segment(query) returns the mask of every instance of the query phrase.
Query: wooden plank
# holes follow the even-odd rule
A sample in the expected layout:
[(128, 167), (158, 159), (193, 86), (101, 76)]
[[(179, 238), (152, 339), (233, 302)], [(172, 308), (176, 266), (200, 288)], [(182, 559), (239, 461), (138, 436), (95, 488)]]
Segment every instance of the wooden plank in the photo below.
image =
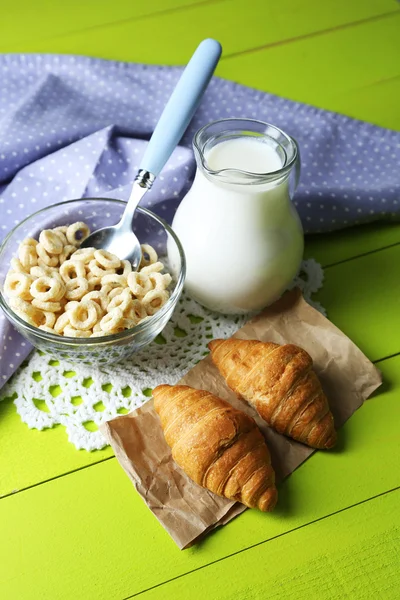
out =
[(127, 0), (116, 0), (109, 2), (98, 0), (68, 0), (68, 4), (46, 0), (19, 0), (15, 3), (7, 2), (7, 9), (2, 11), (0, 27), (1, 39), (1, 46), (5, 51), (9, 51), (9, 45), (22, 43), (27, 44), (33, 43), (37, 40), (52, 38), (67, 35), (79, 31), (105, 26), (111, 23), (123, 22), (127, 20), (134, 21), (154, 15), (159, 19), (166, 11), (175, 10), (190, 5), (207, 2), (207, 0), (153, 0), (149, 3)]
[[(344, 93), (332, 94), (332, 98), (329, 102), (337, 112), (343, 112), (350, 116), (367, 121), (375, 122), (384, 127), (399, 130), (399, 118), (400, 76), (385, 78), (378, 76), (376, 80), (365, 85), (362, 85), (348, 89)], [(378, 115), (379, 121), (376, 120)]]
[(214, 600), (273, 600), (295, 598), (313, 600), (337, 600), (342, 597), (357, 600), (369, 598), (381, 598), (385, 600), (398, 600), (400, 584), (400, 529), (397, 524), (400, 516), (400, 490), (396, 490), (296, 531), (241, 553), (172, 581), (141, 595), (144, 600), (171, 598), (175, 600), (187, 600), (189, 589), (191, 600), (210, 598)]
[[(325, 269), (325, 284), (317, 297), (327, 309), (330, 319), (357, 343), (372, 361), (400, 352), (400, 340), (398, 334), (400, 330), (400, 313), (399, 309), (400, 287), (400, 280), (398, 276), (398, 265), (400, 261), (400, 244), (391, 248)], [(0, 430), (2, 437), (2, 445), (0, 477), (0, 495), (6, 495), (79, 468), (98, 462), (111, 455), (109, 449), (91, 453), (77, 452), (73, 445), (68, 443), (62, 426), (46, 432), (30, 430), (21, 422), (11, 401), (0, 402)], [(18, 446), (18, 454), (14, 451)]]
[(400, 243), (400, 224), (385, 223), (379, 222), (366, 225), (353, 227), (343, 230), (329, 233), (310, 235), (306, 236), (305, 253), (305, 258), (314, 258), (324, 266), (333, 264), (341, 261), (346, 260), (392, 245)]
[(0, 469), (0, 498), (5, 495), (17, 492), (22, 489), (103, 460), (114, 455), (109, 447), (99, 451), (93, 452), (77, 451), (74, 445), (68, 442), (64, 427), (60, 425), (45, 431), (31, 430), (22, 422), (11, 399), (0, 401), (0, 434), (1, 440)]
[[(187, 7), (183, 10), (166, 13), (161, 19), (157, 15), (142, 22), (134, 20), (60, 36), (29, 38), (7, 43), (6, 48), (0, 41), (0, 49), (15, 52), (52, 52), (82, 54), (114, 59), (167, 64), (184, 64), (199, 41), (205, 37), (215, 37), (221, 41), (225, 54), (236, 53), (256, 47), (311, 34), (315, 32), (377, 17), (383, 14), (398, 12), (398, 7), (390, 0), (354, 0), (350, 2), (343, 0), (331, 0), (321, 3), (311, 0), (283, 0), (279, 3), (262, 0), (221, 0)], [(264, 62), (260, 79), (264, 80), (265, 66)], [(271, 68), (282, 70), (280, 64)], [(179, 44), (170, 42), (179, 39)]]
[[(268, 515), (255, 511), (247, 511), (227, 526), (215, 532), (200, 544), (181, 553), (135, 492), (129, 480), (115, 460), (107, 461), (3, 499), (0, 503), (0, 539), (9, 541), (0, 547), (0, 596), (6, 598), (37, 598), (38, 589), (42, 600), (79, 598), (102, 600), (125, 597), (159, 584), (251, 546), (275, 537), (400, 485), (400, 476), (398, 468), (400, 404), (397, 391), (400, 385), (400, 356), (381, 363), (386, 385), (380, 394), (367, 402), (340, 430), (338, 450), (327, 453), (319, 452), (307, 461), (279, 487), (280, 500), (276, 512)], [(338, 535), (347, 528), (346, 523), (338, 530)], [(246, 584), (251, 583), (251, 569)], [(374, 527), (379, 513), (375, 512)], [(289, 552), (290, 540), (285, 547)]]
[(400, 244), (392, 247), (333, 266), (325, 270), (325, 277), (323, 287), (316, 297), (328, 311), (329, 318), (357, 344), (371, 360), (377, 360), (400, 352), (400, 280), (399, 275), (400, 253)]
[[(400, 14), (388, 18), (384, 18), (348, 28), (337, 29), (323, 35), (305, 38), (288, 44), (278, 45), (228, 58), (220, 63), (218, 74), (232, 80), (299, 101), (358, 117), (358, 110), (368, 93), (367, 89), (381, 79), (392, 79), (400, 76), (400, 62), (398, 58), (398, 34), (400, 23)], [(369, 120), (379, 125), (385, 125), (385, 111), (386, 101), (390, 107), (396, 101), (391, 96), (391, 89), (382, 87), (380, 102), (373, 105), (367, 103)], [(390, 123), (393, 128), (400, 129), (400, 115), (399, 110)], [(360, 93), (353, 92), (360, 89)]]

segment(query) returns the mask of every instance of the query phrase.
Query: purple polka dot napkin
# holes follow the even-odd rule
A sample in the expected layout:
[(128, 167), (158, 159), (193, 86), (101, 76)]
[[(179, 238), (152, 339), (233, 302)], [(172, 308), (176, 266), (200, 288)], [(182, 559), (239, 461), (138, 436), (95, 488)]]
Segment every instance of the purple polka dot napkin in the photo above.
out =
[[(163, 67), (124, 63), (83, 57), (82, 56), (34, 55), (0, 55), (0, 239), (27, 215), (57, 201), (85, 196), (127, 198), (147, 142), (182, 70), (177, 67)], [(301, 181), (294, 199), (306, 232), (326, 231), (379, 219), (400, 219), (400, 133), (281, 98), (214, 77), (187, 132), (143, 203), (170, 222), (179, 202), (190, 187), (196, 169), (190, 142), (196, 129), (213, 120), (230, 117), (255, 118), (275, 124), (297, 139), (301, 148), (302, 164)], [(0, 386), (4, 384), (31, 349), (0, 314)]]

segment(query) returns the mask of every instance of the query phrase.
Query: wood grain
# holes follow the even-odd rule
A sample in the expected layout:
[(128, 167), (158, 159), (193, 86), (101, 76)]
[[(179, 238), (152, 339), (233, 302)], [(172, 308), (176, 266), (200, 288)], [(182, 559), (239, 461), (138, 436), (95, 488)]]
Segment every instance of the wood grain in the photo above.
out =
[(191, 600), (210, 598), (214, 600), (292, 600), (297, 599), (324, 600), (381, 598), (385, 600), (397, 600), (400, 587), (400, 530), (398, 523), (400, 516), (400, 490), (396, 490), (298, 530), (225, 559), (163, 585), (140, 595), (143, 600), (154, 600), (160, 598), (173, 598), (177, 600), (186, 600), (189, 589)]
[[(321, 36), (317, 36), (241, 55), (221, 62), (218, 74), (239, 83), (269, 91), (279, 95), (334, 111), (338, 110), (353, 117), (358, 117), (358, 107), (362, 94), (354, 94), (354, 90), (363, 90), (367, 97), (366, 87), (374, 85), (377, 80), (396, 78), (400, 75), (400, 62), (398, 58), (398, 33), (400, 25), (400, 12), (388, 18), (380, 19), (349, 28), (338, 29)], [(376, 106), (376, 113), (372, 113), (370, 104), (369, 119), (377, 125), (388, 126), (385, 115), (384, 105)], [(391, 126), (400, 130), (399, 114), (394, 121), (391, 116)], [(371, 43), (371, 40), (385, 40), (382, 44)], [(393, 101), (388, 98), (388, 105), (392, 105)]]
[[(183, 10), (167, 12), (161, 16), (155, 15), (141, 22), (137, 18), (113, 24), (118, 18), (116, 12), (105, 27), (88, 28), (84, 30), (82, 17), (77, 16), (81, 24), (71, 31), (71, 21), (78, 11), (66, 12), (68, 35), (51, 35), (52, 27), (60, 28), (60, 24), (55, 21), (56, 10), (41, 13), (45, 21), (50, 16), (49, 27), (36, 36), (29, 35), (25, 40), (19, 36), (14, 43), (9, 39), (5, 50), (16, 52), (54, 52), (82, 54), (112, 59), (168, 64), (185, 64), (197, 43), (205, 37), (216, 37), (222, 44), (226, 55), (240, 52), (268, 44), (280, 42), (346, 24), (397, 12), (397, 5), (390, 0), (351, 0), (328, 0), (322, 4), (312, 0), (282, 0), (278, 3), (262, 0), (219, 0), (214, 2), (197, 3), (193, 2)], [(123, 16), (129, 10), (128, 3), (122, 3), (121, 8), (117, 8)], [(170, 42), (179, 39), (179, 44)], [(5, 49), (0, 40), (0, 49)], [(24, 21), (23, 13), (18, 16)], [(93, 0), (88, 4), (93, 8)], [(105, 9), (110, 15), (111, 5), (109, 9)]]
[(4, 51), (12, 51), (11, 47), (19, 44), (32, 45), (39, 41), (61, 36), (67, 36), (83, 30), (94, 29), (100, 27), (107, 27), (111, 24), (121, 24), (128, 20), (132, 22), (152, 16), (156, 19), (161, 19), (166, 12), (175, 11), (183, 7), (195, 4), (206, 4), (211, 0), (153, 0), (149, 2), (143, 2), (127, 0), (116, 0), (109, 2), (94, 0), (70, 0), (64, 4), (59, 1), (45, 0), (18, 0), (18, 2), (7, 2), (7, 9), (2, 11), (0, 27), (0, 48)]
[(21, 420), (11, 399), (0, 400), (0, 431), (1, 441), (0, 464), (0, 498), (9, 494), (14, 494), (25, 488), (98, 462), (113, 456), (113, 453), (109, 447), (99, 451), (93, 452), (77, 451), (74, 445), (68, 442), (64, 426), (59, 425), (45, 431), (31, 430)]
[(316, 294), (316, 298), (326, 307), (331, 320), (358, 345), (369, 358), (374, 361), (400, 352), (400, 280), (398, 276), (400, 260), (400, 244), (380, 251), (362, 256), (350, 261), (337, 264), (326, 269), (323, 288)]
[(400, 97), (400, 75), (386, 78), (377, 74), (373, 80), (364, 85), (354, 86), (344, 92), (337, 93), (333, 93), (332, 104), (337, 112), (344, 112), (350, 116), (367, 121), (374, 122), (391, 129), (400, 130), (400, 125), (398, 100)]
[(347, 260), (390, 246), (395, 245), (400, 243), (400, 223), (375, 222), (371, 224), (353, 227), (335, 232), (329, 233), (310, 235), (306, 236), (305, 253), (305, 258), (314, 258), (324, 266), (332, 265), (339, 262)]

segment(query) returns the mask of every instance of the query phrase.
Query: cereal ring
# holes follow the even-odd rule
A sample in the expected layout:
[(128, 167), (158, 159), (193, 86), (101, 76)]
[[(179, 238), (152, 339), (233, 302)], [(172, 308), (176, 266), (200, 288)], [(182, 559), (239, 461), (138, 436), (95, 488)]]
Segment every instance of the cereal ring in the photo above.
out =
[(129, 317), (125, 317), (122, 324), (123, 324), (124, 329), (133, 329), (137, 324), (137, 320), (135, 319), (129, 319)]
[(109, 299), (102, 291), (91, 291), (85, 295), (82, 299), (82, 301), (91, 300), (95, 302), (100, 306), (103, 311), (106, 311), (108, 305), (110, 300)]
[(49, 229), (45, 229), (47, 230), (42, 230), (39, 236), (39, 242), (44, 249), (45, 249), (48, 254), (53, 254), (57, 255), (62, 253), (63, 249), (63, 243), (60, 236), (56, 233)]
[(63, 332), (64, 336), (70, 337), (81, 338), (86, 338), (91, 337), (91, 331), (87, 330), (78, 330), (69, 325), (67, 325), (64, 330)]
[(57, 319), (54, 326), (54, 329), (56, 333), (61, 334), (64, 332), (65, 327), (67, 327), (70, 323), (70, 316), (69, 312), (63, 312)]
[(8, 297), (8, 302), (9, 306), (15, 310), (18, 310), (30, 312), (30, 311), (34, 310), (31, 305), (30, 302), (28, 302), (24, 300), (19, 297), (10, 297), (9, 299)]
[(66, 233), (67, 227), (63, 226), (61, 227), (57, 227), (52, 229), (52, 230), (60, 239), (63, 245), (64, 246), (68, 245), (68, 241), (66, 237)]
[(76, 247), (75, 247), (75, 251), (73, 256), (73, 260), (77, 260), (81, 261), (86, 264), (87, 263), (94, 259), (94, 253), (96, 249), (94, 247), (82, 248), (76, 249)]
[(141, 246), (142, 256), (140, 264), (140, 268), (150, 265), (156, 262), (157, 262), (158, 258), (157, 254), (154, 248), (148, 244), (142, 244)]
[(148, 292), (152, 290), (152, 285), (150, 280), (148, 276), (140, 274), (142, 272), (132, 271), (128, 276), (127, 282), (129, 287), (134, 295), (139, 298), (145, 296)]
[(92, 259), (89, 263), (88, 268), (89, 273), (97, 277), (102, 277), (106, 275), (112, 274), (115, 272), (111, 269), (107, 269), (97, 263), (96, 259)]
[(53, 229), (53, 231), (59, 232), (65, 235), (67, 231), (68, 227), (69, 226), (65, 225), (63, 226), (58, 226)]
[(128, 309), (129, 306), (132, 301), (131, 293), (129, 289), (125, 288), (122, 292), (114, 297), (110, 302), (107, 308), (107, 312), (111, 312), (114, 309), (118, 307), (123, 312)]
[(114, 308), (111, 312), (107, 313), (100, 321), (100, 326), (103, 331), (108, 332), (120, 326), (124, 319), (122, 310), (119, 308)]
[(8, 272), (5, 281), (4, 290), (6, 295), (12, 297), (19, 297), (25, 300), (30, 300), (32, 297), (30, 290), (30, 287), (32, 283), (32, 277), (26, 273), (20, 272)]
[(35, 239), (31, 237), (27, 237), (29, 238), (25, 238), (21, 243), (19, 247), (24, 246), (29, 246), (36, 247), (38, 243), (39, 242)]
[(120, 286), (118, 287), (112, 288), (107, 295), (109, 302), (117, 296), (121, 294), (125, 289), (127, 289)]
[(140, 301), (136, 299), (133, 299), (124, 313), (124, 317), (128, 318), (135, 321), (137, 323), (148, 316), (144, 307)]
[(148, 316), (154, 315), (165, 303), (168, 299), (169, 295), (165, 290), (159, 290), (155, 289), (148, 292), (143, 299), (142, 302)]
[[(98, 321), (93, 328), (93, 332), (102, 332), (102, 330), (100, 326), (100, 321)], [(104, 336), (104, 333), (103, 334)]]
[(86, 274), (84, 265), (80, 261), (67, 260), (59, 267), (59, 272), (61, 276), (65, 283), (68, 283), (79, 278), (85, 278)]
[(108, 336), (120, 333), (125, 330), (124, 329), (122, 326), (117, 327), (119, 328), (115, 328), (110, 330), (106, 332), (103, 332), (103, 335), (107, 335)]
[(67, 311), (71, 310), (77, 306), (79, 306), (80, 302), (78, 301), (70, 301), (66, 303), (64, 307), (64, 310)]
[(164, 287), (167, 288), (171, 283), (172, 282), (172, 278), (170, 274), (168, 273), (166, 273), (162, 275), (164, 282)]
[[(97, 319), (96, 322), (100, 320), (104, 315), (105, 311), (102, 309), (101, 304), (92, 299), (89, 300), (89, 301), (94, 303), (96, 310), (97, 315)], [(82, 299), (80, 303), (83, 304), (85, 303), (87, 294), (82, 298)]]
[(66, 261), (70, 259), (72, 255), (76, 252), (76, 247), (72, 245), (68, 244), (64, 245), (63, 249), (60, 255), (59, 256), (59, 260), (60, 264), (62, 264)]
[(132, 267), (131, 263), (127, 260), (121, 260), (121, 265), (116, 270), (116, 274), (118, 275), (122, 275), (126, 278), (132, 270)]
[(59, 279), (47, 276), (43, 276), (34, 280), (30, 287), (30, 292), (33, 297), (45, 302), (50, 301), (59, 301), (63, 295), (65, 291), (65, 285)]
[(25, 273), (27, 272), (25, 268), (22, 264), (20, 260), (17, 258), (12, 258), (11, 261), (10, 260), (12, 270), (19, 273)]
[(14, 313), (18, 316), (23, 320), (29, 324), (34, 327), (38, 327), (37, 326), (36, 322), (32, 319), (30, 315), (24, 311), (21, 311), (17, 309), (14, 309)]
[(34, 278), (37, 278), (45, 276), (49, 276), (51, 275), (47, 272), (45, 270), (43, 267), (35, 266), (33, 267), (31, 267), (29, 271), (30, 275)]
[(150, 317), (152, 316), (147, 315), (142, 319), (140, 320), (138, 324), (141, 324), (146, 321), (152, 318)]
[(128, 318), (124, 318), (123, 322), (123, 326), (122, 324), (124, 330), (130, 329), (135, 327), (137, 323), (137, 321), (133, 319)]
[(121, 291), (122, 291), (123, 288), (119, 287), (121, 286), (115, 287), (110, 284), (102, 285), (102, 286), (100, 290), (104, 295), (108, 296), (108, 295), (112, 290), (117, 289)]
[(96, 309), (97, 315), (97, 319), (99, 322), (104, 315), (106, 311), (105, 312), (102, 308), (98, 303), (94, 302)]
[(55, 274), (59, 275), (59, 272), (57, 266), (50, 266), (48, 265), (43, 261), (39, 258), (36, 265), (44, 269), (47, 269), (48, 274), (51, 276), (55, 275)]
[(28, 302), (18, 297), (13, 297), (9, 299), (9, 304), (10, 306), (18, 316), (30, 324), (37, 327), (43, 320), (43, 314), (39, 310), (34, 307)]
[(122, 275), (118, 275), (114, 273), (112, 274), (108, 274), (103, 276), (102, 279), (102, 284), (105, 285), (111, 284), (114, 287), (119, 286), (126, 287), (127, 285), (127, 278)]
[(28, 302), (19, 297), (11, 297), (9, 298), (8, 299), (8, 303), (11, 308), (15, 311), (25, 312), (30, 315), (34, 313), (36, 309)]
[(56, 320), (56, 316), (54, 312), (50, 312), (44, 311), (44, 313), (45, 321), (44, 326), (51, 328), (53, 328)]
[(172, 276), (168, 273), (166, 274), (162, 274), (158, 272), (156, 272), (154, 273), (149, 274), (149, 278), (153, 286), (153, 289), (161, 289), (163, 290), (167, 288), (170, 284), (172, 280)]
[[(128, 329), (130, 329), (136, 326), (136, 322), (130, 319), (124, 318), (120, 325), (109, 331), (106, 331), (108, 335), (112, 334), (119, 333)], [(104, 331), (103, 334), (104, 336)]]
[[(51, 277), (53, 274), (53, 268), (52, 268), (45, 266), (35, 266), (30, 268), (30, 275), (33, 277), (37, 278), (47, 276)], [(58, 270), (57, 273), (58, 275)]]
[(66, 236), (69, 243), (76, 246), (80, 245), (90, 234), (90, 230), (88, 226), (83, 222), (76, 222), (76, 223), (69, 225), (66, 232)]
[(164, 267), (163, 263), (158, 261), (158, 262), (153, 263), (140, 269), (140, 273), (144, 275), (146, 274), (149, 275), (149, 274), (162, 271)]
[(77, 278), (70, 281), (66, 284), (66, 290), (65, 297), (69, 300), (80, 300), (89, 290), (89, 285), (87, 279), (80, 277)]
[(32, 305), (37, 308), (45, 312), (54, 313), (61, 311), (61, 306), (60, 302), (54, 301), (56, 302), (48, 301), (43, 301), (37, 298), (32, 299)]
[(74, 307), (70, 312), (70, 322), (72, 326), (76, 329), (84, 331), (90, 330), (96, 323), (98, 319), (97, 314), (97, 304), (91, 300), (87, 300), (89, 301), (79, 303), (79, 306)]
[(55, 330), (50, 326), (43, 325), (39, 325), (39, 327), (38, 328), (48, 333), (56, 334)]
[(152, 288), (155, 289), (160, 290), (164, 290), (165, 288), (163, 276), (160, 272), (149, 273), (149, 279), (152, 285)]
[(54, 267), (58, 265), (59, 261), (59, 259), (57, 255), (49, 255), (45, 248), (39, 243), (36, 247), (37, 257), (38, 255), (39, 259), (43, 261), (47, 266)]
[(90, 291), (100, 291), (102, 287), (102, 279), (101, 277), (97, 277), (92, 275), (88, 278), (89, 288)]
[(109, 334), (102, 331), (101, 329), (96, 331), (93, 328), (93, 332), (90, 337), (103, 337)]
[(18, 251), (18, 257), (23, 267), (28, 270), (33, 266), (38, 265), (38, 256), (37, 251), (35, 246), (26, 244), (21, 244)]
[(120, 267), (121, 263), (120, 259), (115, 255), (106, 250), (100, 249), (94, 251), (94, 257), (98, 264), (107, 269), (115, 269)]

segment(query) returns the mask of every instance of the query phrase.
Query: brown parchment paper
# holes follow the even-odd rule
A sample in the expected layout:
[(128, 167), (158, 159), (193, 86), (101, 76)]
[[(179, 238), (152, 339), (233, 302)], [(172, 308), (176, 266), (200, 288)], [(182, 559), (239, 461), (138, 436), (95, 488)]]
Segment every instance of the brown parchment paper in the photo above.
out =
[[(215, 495), (193, 483), (173, 461), (170, 449), (166, 443), (151, 400), (143, 406), (129, 414), (112, 420), (105, 424), (102, 429), (113, 448), (117, 458), (147, 505), (181, 549), (190, 546), (214, 527), (225, 524), (244, 510), (244, 506)], [(233, 336), (243, 339), (255, 339), (280, 343), (294, 343), (304, 348), (312, 357), (335, 419), (336, 427), (340, 427), (382, 382), (380, 373), (355, 344), (327, 319), (304, 301), (299, 290), (292, 290), (247, 323)], [(254, 409), (235, 395), (228, 387), (208, 356), (187, 373), (179, 382), (200, 389), (205, 389), (225, 399), (254, 418), (265, 436), (278, 482), (288, 475), (310, 456), (314, 451), (273, 431), (257, 414)]]

